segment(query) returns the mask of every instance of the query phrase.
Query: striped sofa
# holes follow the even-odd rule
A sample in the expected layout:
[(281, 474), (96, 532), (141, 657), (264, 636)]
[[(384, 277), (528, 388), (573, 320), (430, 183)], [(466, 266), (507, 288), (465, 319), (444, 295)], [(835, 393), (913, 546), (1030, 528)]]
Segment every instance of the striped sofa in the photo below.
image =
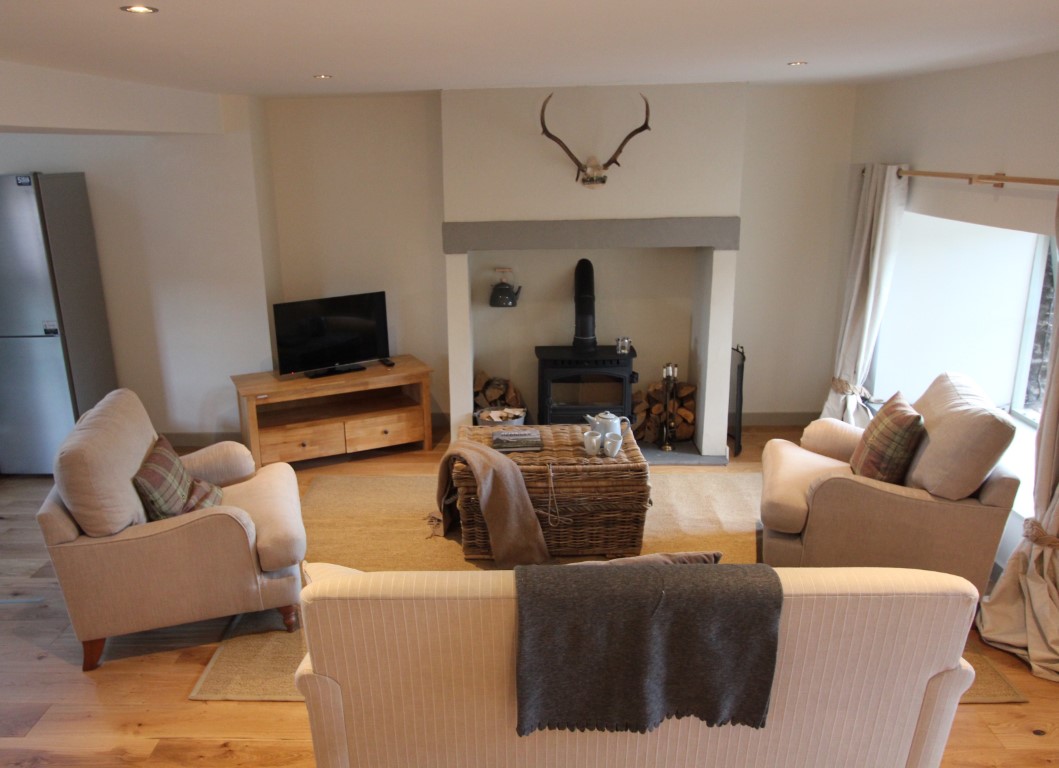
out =
[(425, 768), (447, 766), (462, 768), (596, 767), (621, 768), (713, 766), (760, 768), (771, 766), (909, 768), (939, 765), (959, 698), (973, 680), (973, 672), (961, 656), (978, 597), (975, 587), (960, 577), (927, 571), (859, 568), (777, 568), (784, 594), (776, 672), (766, 728), (710, 727), (693, 718), (671, 719), (647, 734), (545, 730), (523, 737), (516, 736), (516, 595), (512, 571), (366, 573), (319, 563), (306, 564), (302, 606), (308, 651), (295, 676), (306, 701), (319, 768)]

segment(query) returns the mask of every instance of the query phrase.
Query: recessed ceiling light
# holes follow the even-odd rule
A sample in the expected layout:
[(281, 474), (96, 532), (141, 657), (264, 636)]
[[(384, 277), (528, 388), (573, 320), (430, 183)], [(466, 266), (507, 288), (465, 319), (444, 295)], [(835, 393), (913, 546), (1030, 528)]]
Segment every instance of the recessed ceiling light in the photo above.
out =
[(131, 5), (129, 6), (122, 6), (119, 8), (123, 11), (136, 14), (153, 14), (158, 12), (157, 8), (141, 5)]
[(802, 60), (795, 60), (787, 63), (787, 66), (794, 67), (798, 67), (807, 66), (809, 62)]
[(328, 74), (317, 74), (312, 77), (318, 80), (327, 80), (332, 79), (332, 75)]

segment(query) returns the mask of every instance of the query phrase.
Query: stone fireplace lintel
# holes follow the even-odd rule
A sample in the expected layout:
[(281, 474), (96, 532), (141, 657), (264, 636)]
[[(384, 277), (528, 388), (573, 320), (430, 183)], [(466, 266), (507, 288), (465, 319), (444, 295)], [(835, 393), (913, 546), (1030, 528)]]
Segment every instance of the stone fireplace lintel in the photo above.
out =
[(443, 222), (443, 249), (446, 254), (458, 254), (473, 251), (534, 249), (539, 250), (632, 248), (695, 248), (708, 247), (724, 251), (739, 249), (740, 220), (737, 216), (719, 217), (685, 217), (618, 219), (513, 221)]

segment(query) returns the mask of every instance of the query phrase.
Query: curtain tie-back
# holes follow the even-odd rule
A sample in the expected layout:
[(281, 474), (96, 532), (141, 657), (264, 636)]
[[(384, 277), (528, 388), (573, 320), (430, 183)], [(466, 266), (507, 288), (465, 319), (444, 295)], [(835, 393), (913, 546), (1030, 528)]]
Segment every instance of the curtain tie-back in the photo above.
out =
[(831, 382), (831, 389), (835, 392), (841, 395), (856, 395), (865, 400), (871, 399), (871, 392), (861, 386), (854, 385), (844, 379), (832, 377)]
[(1023, 536), (1034, 544), (1038, 546), (1053, 548), (1059, 548), (1059, 537), (1053, 536), (1047, 533), (1041, 524), (1035, 519), (1026, 519), (1023, 525)]

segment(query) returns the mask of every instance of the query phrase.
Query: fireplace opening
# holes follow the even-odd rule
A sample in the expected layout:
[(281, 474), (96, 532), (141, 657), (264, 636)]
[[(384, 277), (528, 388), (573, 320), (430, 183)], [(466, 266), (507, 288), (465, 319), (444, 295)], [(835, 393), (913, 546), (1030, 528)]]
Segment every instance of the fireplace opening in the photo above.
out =
[(623, 403), (623, 380), (602, 374), (595, 375), (559, 378), (552, 381), (551, 394), (553, 401), (558, 404), (576, 404), (592, 406), (605, 410), (604, 406)]
[(573, 346), (538, 346), (535, 350), (538, 361), (538, 421), (542, 424), (583, 423), (584, 416), (606, 411), (631, 418), (631, 399), (632, 385), (639, 379), (632, 367), (636, 352), (634, 347), (624, 354), (618, 354), (616, 346), (598, 346), (591, 350), (579, 349)]

